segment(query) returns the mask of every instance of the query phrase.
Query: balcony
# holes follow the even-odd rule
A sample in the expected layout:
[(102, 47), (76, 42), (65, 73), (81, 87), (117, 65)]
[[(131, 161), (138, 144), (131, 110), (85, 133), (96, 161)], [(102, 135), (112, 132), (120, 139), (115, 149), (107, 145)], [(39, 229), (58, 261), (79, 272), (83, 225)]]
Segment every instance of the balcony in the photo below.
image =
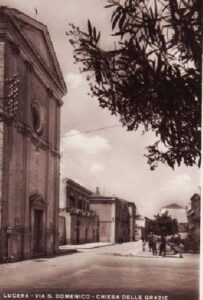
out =
[(69, 212), (70, 214), (74, 214), (80, 216), (91, 217), (95, 217), (96, 215), (97, 214), (93, 211), (86, 211), (78, 208), (72, 207), (68, 208), (66, 208), (60, 209), (60, 212)]

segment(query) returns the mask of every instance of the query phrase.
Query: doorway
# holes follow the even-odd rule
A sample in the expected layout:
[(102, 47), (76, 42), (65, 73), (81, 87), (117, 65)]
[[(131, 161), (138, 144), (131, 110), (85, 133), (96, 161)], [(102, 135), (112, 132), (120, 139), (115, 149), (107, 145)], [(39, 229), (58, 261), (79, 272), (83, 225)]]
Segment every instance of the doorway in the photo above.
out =
[(33, 241), (34, 242), (33, 245), (34, 255), (38, 255), (43, 254), (44, 251), (43, 250), (44, 246), (43, 248), (43, 210), (35, 209), (34, 210), (34, 224)]
[(78, 226), (76, 229), (76, 244), (79, 244), (80, 242), (80, 229)]

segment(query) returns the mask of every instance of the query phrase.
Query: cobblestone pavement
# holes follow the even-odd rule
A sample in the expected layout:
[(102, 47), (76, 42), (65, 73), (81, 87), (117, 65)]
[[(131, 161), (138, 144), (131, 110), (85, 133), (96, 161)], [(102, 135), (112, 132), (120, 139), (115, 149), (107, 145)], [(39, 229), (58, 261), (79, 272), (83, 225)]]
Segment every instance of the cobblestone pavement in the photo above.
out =
[[(38, 259), (8, 264), (4, 264), (0, 265), (0, 294), (8, 292), (30, 292), (33, 300), (36, 292), (51, 292), (54, 300), (54, 295), (61, 295), (60, 299), (64, 299), (65, 295), (74, 291), (74, 293), (90, 292), (105, 295), (111, 293), (109, 298), (95, 298), (99, 300), (116, 300), (110, 297), (120, 293), (125, 296), (120, 300), (149, 300), (159, 300), (159, 298), (144, 298), (150, 295), (154, 295), (166, 297), (160, 300), (198, 300), (199, 255), (185, 254), (184, 258), (168, 257), (158, 257), (154, 259), (149, 252), (147, 255), (141, 251), (141, 242), (128, 243), (118, 244), (106, 247), (89, 249), (83, 252), (53, 258), (43, 259)], [(141, 298), (136, 298), (140, 295)]]

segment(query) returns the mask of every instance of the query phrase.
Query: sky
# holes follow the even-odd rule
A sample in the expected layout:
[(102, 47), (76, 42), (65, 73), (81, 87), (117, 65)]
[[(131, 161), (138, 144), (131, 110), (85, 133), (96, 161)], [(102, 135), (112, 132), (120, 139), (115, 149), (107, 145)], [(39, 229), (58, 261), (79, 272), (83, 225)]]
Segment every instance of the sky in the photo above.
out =
[(69, 23), (73, 23), (86, 31), (88, 18), (102, 32), (101, 45), (107, 49), (111, 47), (111, 30), (110, 21), (111, 11), (104, 8), (106, 0), (1, 0), (1, 4), (18, 9), (33, 18), (47, 25), (64, 78), (67, 85), (68, 93), (63, 99), (64, 103), (61, 114), (61, 178), (67, 177), (94, 191), (99, 187), (101, 194), (107, 196), (116, 196), (135, 203), (139, 213), (143, 216), (153, 217), (161, 207), (173, 203), (177, 203), (184, 206), (188, 206), (192, 195), (199, 192), (200, 180), (200, 170), (196, 167), (177, 166), (174, 171), (166, 165), (160, 164), (156, 171), (151, 171), (144, 156), (146, 152), (146, 147), (154, 141), (154, 137), (152, 133), (143, 134), (141, 129), (136, 132), (128, 132), (120, 125), (118, 117), (112, 116), (108, 110), (100, 108), (97, 99), (88, 96), (89, 89), (85, 74), (80, 74), (78, 66), (74, 64), (72, 48), (65, 33), (69, 28)]

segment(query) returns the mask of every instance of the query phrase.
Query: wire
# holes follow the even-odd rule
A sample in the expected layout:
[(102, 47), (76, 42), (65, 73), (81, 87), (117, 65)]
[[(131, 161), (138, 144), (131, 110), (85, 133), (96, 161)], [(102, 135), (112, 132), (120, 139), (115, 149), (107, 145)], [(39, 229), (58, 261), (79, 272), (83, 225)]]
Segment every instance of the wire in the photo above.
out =
[[(80, 173), (79, 176), (80, 176), (85, 179), (86, 182), (88, 182), (87, 186), (94, 186), (95, 184), (94, 178), (88, 174), (89, 172), (90, 171), (85, 169), (80, 162), (75, 159), (70, 151), (70, 149), (67, 150), (63, 144), (62, 142), (60, 145), (61, 151), (62, 149), (61, 155), (62, 153), (62, 159), (61, 161), (62, 163), (61, 167), (63, 168), (62, 166), (63, 165), (63, 161), (69, 160), (70, 163), (70, 160), (77, 165), (77, 166), (76, 170), (74, 167), (74, 172), (75, 171), (77, 171), (76, 174)], [(66, 138), (73, 137), (78, 135), (87, 134), (98, 131), (109, 129), (122, 126), (120, 125), (122, 124), (115, 124), (115, 125), (103, 127), (92, 130), (85, 131), (69, 135), (66, 136)], [(72, 172), (73, 170), (70, 170), (69, 168), (69, 173), (70, 171)]]
[(85, 131), (73, 134), (67, 135), (65, 136), (69, 138), (70, 137), (76, 136), (78, 135), (91, 133), (93, 132), (100, 131), (112, 128), (119, 127), (122, 125), (120, 124), (115, 124), (117, 125), (108, 126), (99, 128), (92, 130)]
[[(84, 169), (84, 166), (80, 161), (76, 160), (70, 151), (69, 150), (65, 152), (64, 152), (62, 156), (61, 163), (61, 170), (62, 174), (63, 172), (67, 174), (68, 172), (69, 174), (68, 176), (74, 177), (74, 173), (77, 177), (79, 176), (83, 180), (90, 190), (94, 189), (95, 185), (95, 181), (93, 177), (89, 174), (89, 170), (87, 170), (86, 166)], [(68, 161), (68, 166), (69, 164), (68, 170), (65, 169), (64, 162), (65, 162)], [(71, 162), (78, 166), (76, 168), (72, 165), (71, 167)], [(64, 177), (64, 174), (63, 175)]]

